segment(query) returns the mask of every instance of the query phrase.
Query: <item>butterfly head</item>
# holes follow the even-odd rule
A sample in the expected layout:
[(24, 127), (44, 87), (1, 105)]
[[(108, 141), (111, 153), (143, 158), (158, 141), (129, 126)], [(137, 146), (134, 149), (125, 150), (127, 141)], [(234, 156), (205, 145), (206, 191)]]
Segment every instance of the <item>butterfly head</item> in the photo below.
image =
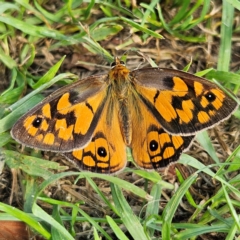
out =
[(112, 80), (116, 80), (127, 79), (130, 71), (125, 65), (126, 64), (117, 57), (116, 58), (115, 56), (114, 61), (111, 65), (111, 69), (109, 73), (109, 78)]
[(117, 57), (114, 57), (114, 62), (111, 63), (111, 67), (112, 69), (118, 65), (122, 65), (125, 66), (125, 62), (121, 60)]

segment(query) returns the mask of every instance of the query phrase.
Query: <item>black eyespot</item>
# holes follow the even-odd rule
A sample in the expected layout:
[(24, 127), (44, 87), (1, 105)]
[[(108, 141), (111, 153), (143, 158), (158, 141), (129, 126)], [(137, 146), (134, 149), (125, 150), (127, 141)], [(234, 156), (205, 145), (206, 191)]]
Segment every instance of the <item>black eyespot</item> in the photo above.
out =
[(101, 157), (106, 157), (107, 156), (107, 152), (105, 148), (103, 147), (99, 147), (97, 150), (97, 154)]
[(120, 61), (120, 63), (121, 65), (125, 65), (125, 62), (124, 61)]
[(158, 148), (158, 142), (156, 140), (152, 140), (149, 145), (150, 150), (152, 151), (156, 151)]
[(205, 94), (206, 99), (210, 102), (211, 102), (215, 101), (216, 97), (216, 95), (211, 92), (207, 92), (209, 93)]
[(35, 128), (39, 128), (41, 124), (43, 119), (41, 117), (37, 117), (33, 122), (32, 124)]

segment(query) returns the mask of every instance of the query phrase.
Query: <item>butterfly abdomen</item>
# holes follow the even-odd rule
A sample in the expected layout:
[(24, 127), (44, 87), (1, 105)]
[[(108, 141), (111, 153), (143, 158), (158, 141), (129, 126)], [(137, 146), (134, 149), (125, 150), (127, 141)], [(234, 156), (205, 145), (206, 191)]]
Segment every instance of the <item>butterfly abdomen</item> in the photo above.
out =
[(127, 101), (120, 101), (119, 104), (119, 113), (118, 115), (121, 128), (121, 132), (125, 143), (128, 147), (130, 145), (132, 136), (131, 125), (131, 117), (129, 112), (128, 103)]

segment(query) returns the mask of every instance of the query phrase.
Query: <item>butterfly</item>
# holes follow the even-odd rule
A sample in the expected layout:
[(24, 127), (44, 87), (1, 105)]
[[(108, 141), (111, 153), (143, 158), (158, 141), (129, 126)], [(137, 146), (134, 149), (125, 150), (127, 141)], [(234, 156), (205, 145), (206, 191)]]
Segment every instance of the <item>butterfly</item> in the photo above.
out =
[(111, 174), (116, 173), (123, 169), (127, 163), (126, 147), (130, 148), (135, 162), (140, 168), (148, 170), (166, 167), (172, 162), (177, 161), (183, 151), (189, 147), (197, 132), (207, 129), (229, 117), (239, 105), (215, 84), (207, 80), (182, 71), (162, 68), (144, 68), (130, 71), (119, 58), (115, 58), (110, 71), (106, 75), (92, 76), (75, 82), (56, 91), (41, 102), (23, 116), (16, 122), (11, 131), (12, 137), (19, 142), (30, 147), (61, 153), (79, 169), (94, 172)]

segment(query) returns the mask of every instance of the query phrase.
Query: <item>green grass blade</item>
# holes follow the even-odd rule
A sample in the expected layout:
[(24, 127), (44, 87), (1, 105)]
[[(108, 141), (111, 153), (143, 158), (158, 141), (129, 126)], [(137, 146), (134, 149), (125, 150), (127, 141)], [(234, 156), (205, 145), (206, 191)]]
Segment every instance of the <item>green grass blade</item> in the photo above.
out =
[(114, 205), (112, 204), (111, 203), (100, 190), (96, 184), (90, 177), (86, 176), (86, 180), (88, 181), (91, 186), (95, 191), (100, 196), (104, 202), (108, 207), (110, 209), (112, 209), (117, 215), (117, 211)]
[(217, 156), (216, 151), (213, 146), (212, 142), (208, 135), (207, 131), (203, 131), (203, 132), (198, 133), (196, 137), (197, 140), (201, 145), (204, 149), (211, 157), (216, 163), (219, 163), (220, 162)]
[(37, 83), (32, 86), (33, 89), (39, 88), (42, 85), (51, 81), (52, 77), (53, 79), (54, 77), (59, 70), (59, 69), (61, 66), (65, 58), (65, 56), (63, 56), (56, 64), (47, 71), (47, 73), (45, 73), (43, 77), (41, 77)]
[(226, 190), (225, 186), (223, 184), (222, 187), (225, 197), (231, 213), (231, 217), (232, 216), (234, 220), (236, 225), (237, 225), (238, 230), (240, 230), (240, 221), (239, 216), (236, 211), (236, 210), (233, 205), (228, 193)]
[(11, 58), (13, 57), (9, 56), (9, 52), (7, 55), (3, 50), (1, 46), (0, 47), (0, 58), (1, 62), (3, 62), (5, 66), (6, 66), (11, 69), (18, 66), (17, 65), (17, 64), (15, 60)]
[(191, 185), (195, 180), (197, 178), (197, 174), (194, 174), (187, 179), (184, 182), (179, 188), (174, 195), (167, 204), (164, 209), (162, 216), (163, 221), (162, 230), (162, 239), (171, 239), (171, 230), (172, 220), (177, 209), (177, 208), (182, 200), (183, 197)]
[(92, 177), (96, 177), (110, 182), (128, 191), (130, 191), (136, 195), (147, 200), (152, 200), (152, 197), (146, 192), (142, 189), (127, 181), (121, 179), (117, 177), (107, 175), (103, 174), (94, 173), (88, 172), (81, 172), (80, 177), (88, 177), (86, 176)]
[(119, 215), (125, 226), (126, 227), (133, 238), (133, 239), (144, 240), (150, 240), (150, 239), (146, 234), (139, 220), (133, 212), (131, 208), (124, 197), (120, 187), (114, 184), (111, 184), (111, 188), (112, 192), (113, 200), (115, 204), (118, 211)]
[(18, 209), (3, 203), (0, 203), (0, 211), (5, 212), (11, 215), (24, 222), (36, 231), (47, 239), (50, 239), (50, 233), (45, 229), (42, 226), (36, 219), (31, 217), (29, 214), (22, 211)]
[(190, 2), (190, 0), (185, 0), (181, 3), (183, 3), (176, 13), (176, 14), (173, 19), (169, 22), (169, 26), (170, 24), (171, 26), (178, 23), (183, 20), (186, 16), (187, 13), (189, 12), (188, 9)]
[(25, 22), (27, 21), (22, 21), (8, 15), (4, 15), (6, 16), (0, 16), (0, 22), (4, 22), (4, 23), (9, 25), (31, 36), (40, 37), (47, 37), (60, 40), (67, 40), (67, 37), (57, 31), (53, 30), (54, 29), (49, 29), (46, 27), (32, 26), (32, 24)]
[[(94, 227), (107, 239), (111, 240), (111, 238), (103, 228), (99, 226), (99, 224), (95, 221), (93, 217), (90, 216), (86, 213), (78, 206), (75, 205), (71, 203), (60, 201), (48, 198), (40, 197), (38, 197), (38, 199), (46, 202), (50, 204), (59, 205), (60, 205), (63, 207), (73, 208), (75, 212), (76, 211), (81, 215), (84, 217), (80, 219), (82, 220), (80, 221), (89, 222)], [(71, 218), (68, 217), (67, 220), (70, 221), (71, 221)], [(78, 219), (79, 218), (76, 218), (76, 222)], [(106, 222), (106, 221), (107, 220), (103, 221)]]
[(161, 39), (165, 38), (163, 36), (145, 27), (144, 27), (137, 23), (129, 19), (124, 17), (120, 17), (121, 19), (122, 20), (127, 23), (131, 26), (135, 28), (140, 31), (144, 31), (143, 32), (148, 34), (153, 37)]
[(32, 176), (41, 177), (45, 179), (49, 178), (53, 173), (50, 172), (49, 169), (54, 169), (59, 171), (63, 171), (69, 168), (66, 166), (60, 166), (58, 163), (42, 159), (37, 157), (24, 155), (15, 151), (7, 150), (3, 150), (3, 152), (2, 152), (5, 156), (7, 165), (11, 168), (20, 169), (24, 170), (27, 173)]
[(127, 238), (127, 237), (118, 225), (114, 220), (114, 219), (109, 216), (106, 216), (106, 218), (111, 228), (119, 240), (129, 240), (129, 238)]
[[(54, 205), (53, 207), (53, 211), (52, 216), (60, 225), (64, 227), (64, 225), (59, 212), (60, 208), (60, 206), (58, 205)], [(61, 232), (57, 229), (53, 227), (51, 227), (51, 229), (52, 239), (56, 239), (63, 240), (65, 239)]]
[(240, 2), (237, 0), (226, 0), (226, 2), (227, 2), (233, 6), (235, 8), (239, 10), (240, 10)]
[(147, 10), (145, 12), (143, 15), (143, 17), (141, 23), (142, 27), (145, 24), (148, 18), (151, 18), (151, 13), (154, 13), (154, 11), (156, 4), (160, 1), (156, 0), (154, 0), (149, 3), (151, 4), (146, 4), (142, 3), (141, 6), (145, 6)]
[[(147, 203), (146, 213), (144, 219), (148, 220), (147, 221), (152, 218), (155, 220), (155, 216), (158, 216), (159, 212), (159, 206), (161, 197), (162, 189), (161, 185), (156, 183), (157, 184), (154, 184), (151, 190), (150, 196), (151, 195), (153, 198), (153, 200)], [(151, 240), (154, 236), (155, 230), (156, 229), (148, 227), (146, 228), (148, 233), (151, 238)]]
[(220, 70), (224, 71), (228, 71), (229, 69), (231, 54), (232, 31), (233, 23), (234, 11), (234, 7), (229, 3), (225, 0), (223, 1), (222, 14), (221, 33), (221, 40), (220, 44), (218, 60), (218, 64), (217, 69)]
[(47, 223), (58, 232), (61, 236), (61, 240), (74, 240), (74, 239), (69, 233), (64, 226), (63, 226), (58, 222), (50, 215), (48, 214), (36, 204), (34, 204), (32, 210), (34, 215), (38, 217), (43, 221)]

